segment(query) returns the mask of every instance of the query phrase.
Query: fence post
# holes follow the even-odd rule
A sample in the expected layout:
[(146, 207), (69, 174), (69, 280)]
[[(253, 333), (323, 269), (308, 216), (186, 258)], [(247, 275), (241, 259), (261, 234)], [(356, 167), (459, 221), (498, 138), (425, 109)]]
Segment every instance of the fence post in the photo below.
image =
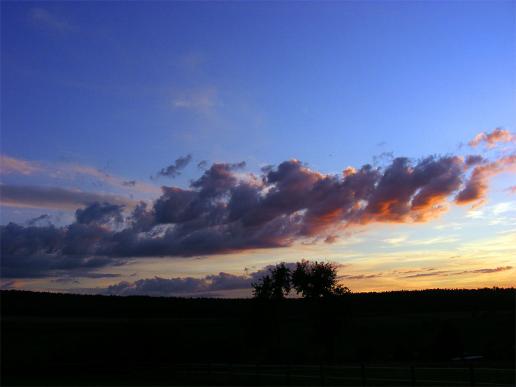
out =
[(261, 376), (260, 363), (257, 362), (255, 366), (256, 385), (261, 385)]
[(361, 363), (361, 370), (362, 386), (366, 386), (367, 382), (366, 375), (365, 364), (363, 363)]
[(287, 365), (286, 372), (286, 382), (287, 386), (290, 386), (291, 384), (291, 366), (290, 361)]
[(416, 386), (416, 382), (415, 369), (414, 365), (412, 365), (410, 366), (411, 380), (411, 384), (412, 386)]
[(176, 383), (177, 385), (177, 366), (176, 362), (173, 362), (172, 365), (171, 369), (172, 379), (175, 385)]
[(470, 384), (471, 386), (475, 386), (475, 378), (474, 367), (472, 363), (471, 362), (469, 366), (470, 380)]
[(233, 383), (233, 379), (232, 375), (233, 371), (232, 363), (229, 363), (227, 367), (227, 384), (229, 385)]
[(323, 364), (320, 364), (320, 374), (321, 382), (321, 386), (325, 386), (325, 377)]

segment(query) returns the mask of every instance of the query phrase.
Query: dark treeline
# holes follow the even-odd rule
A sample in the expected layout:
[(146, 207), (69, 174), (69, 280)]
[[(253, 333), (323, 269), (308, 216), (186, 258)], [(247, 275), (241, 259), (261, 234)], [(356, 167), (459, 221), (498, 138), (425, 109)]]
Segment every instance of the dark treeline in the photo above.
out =
[(456, 357), (478, 355), (485, 364), (511, 367), (514, 363), (514, 319), (516, 289), (494, 289), (472, 290), (435, 290), (348, 294), (326, 299), (296, 299), (274, 300), (246, 299), (203, 299), (95, 296), (6, 291), (1, 292), (2, 370), (5, 380), (11, 384), (21, 379), (27, 384), (33, 383), (19, 376), (35, 373), (40, 381), (49, 375), (53, 377), (78, 369), (115, 374), (132, 367), (156, 367), (184, 363), (338, 364), (370, 362), (400, 362), (404, 363), (449, 362)]
[[(81, 316), (100, 317), (180, 317), (184, 316), (197, 317), (237, 316), (258, 304), (268, 303), (268, 301), (245, 299), (183, 298), (179, 297), (115, 296), (85, 295), (5, 290), (0, 292), (1, 303), (0, 308), (2, 316), (20, 315), (77, 317)], [(458, 311), (465, 312), (507, 310), (514, 310), (516, 298), (516, 288), (485, 288), (472, 290), (468, 289), (431, 289), (427, 290), (356, 293), (351, 293), (333, 302), (350, 309), (341, 312), (380, 313), (421, 313)], [(283, 309), (297, 308), (317, 301), (294, 299), (280, 300)]]

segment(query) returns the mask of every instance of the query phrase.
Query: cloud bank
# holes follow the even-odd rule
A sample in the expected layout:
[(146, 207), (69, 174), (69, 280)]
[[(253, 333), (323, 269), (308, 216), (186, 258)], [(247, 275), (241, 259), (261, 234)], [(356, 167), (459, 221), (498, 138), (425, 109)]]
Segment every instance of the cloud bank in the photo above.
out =
[(74, 193), (61, 189), (18, 189), (3, 185), (3, 200), (39, 202), (47, 207), (56, 198), (87, 206), (76, 211), (76, 221), (66, 227), (1, 225), (2, 275), (23, 277), (40, 276), (63, 269), (67, 264), (78, 270), (117, 264), (131, 258), (156, 257), (185, 257), (235, 253), (246, 250), (287, 247), (297, 242), (333, 241), (344, 229), (376, 223), (419, 223), (438, 217), (454, 204), (476, 204), (485, 200), (490, 178), (499, 173), (516, 170), (516, 155), (503, 156), (493, 161), (474, 155), (466, 157), (447, 155), (428, 157), (415, 161), (402, 157), (394, 158), (386, 167), (374, 167), (368, 164), (358, 168), (347, 167), (340, 175), (326, 174), (313, 170), (298, 160), (287, 160), (274, 167), (263, 168), (261, 175), (241, 172), (246, 163), (215, 163), (187, 188), (163, 187), (161, 196), (151, 205), (141, 202), (128, 214), (125, 203), (107, 198), (83, 197), (84, 193)]

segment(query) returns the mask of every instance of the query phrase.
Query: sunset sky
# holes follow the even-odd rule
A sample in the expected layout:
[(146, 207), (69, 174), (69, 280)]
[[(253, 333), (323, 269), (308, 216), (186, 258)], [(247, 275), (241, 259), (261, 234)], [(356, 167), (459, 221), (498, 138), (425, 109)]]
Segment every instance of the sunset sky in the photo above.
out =
[(251, 295), (250, 285), (273, 264), (304, 259), (337, 262), (341, 282), (355, 292), (405, 289), (516, 286), (516, 3), (512, 1), (458, 2), (1, 2), (1, 243), (0, 286), (4, 288), (126, 295), (131, 294), (238, 297)]

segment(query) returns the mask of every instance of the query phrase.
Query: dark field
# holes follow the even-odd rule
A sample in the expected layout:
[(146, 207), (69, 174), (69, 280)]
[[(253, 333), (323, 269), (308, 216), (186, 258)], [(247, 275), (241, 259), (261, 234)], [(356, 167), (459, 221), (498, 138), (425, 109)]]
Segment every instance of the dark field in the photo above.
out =
[(302, 385), (381, 386), (410, 385), (445, 386), (449, 385), (514, 386), (515, 322), (515, 289), (482, 289), (478, 290), (430, 290), (426, 291), (354, 294), (339, 298), (320, 300), (293, 299), (278, 301), (197, 299), (85, 296), (7, 291), (1, 292), (1, 313), (2, 385)]

